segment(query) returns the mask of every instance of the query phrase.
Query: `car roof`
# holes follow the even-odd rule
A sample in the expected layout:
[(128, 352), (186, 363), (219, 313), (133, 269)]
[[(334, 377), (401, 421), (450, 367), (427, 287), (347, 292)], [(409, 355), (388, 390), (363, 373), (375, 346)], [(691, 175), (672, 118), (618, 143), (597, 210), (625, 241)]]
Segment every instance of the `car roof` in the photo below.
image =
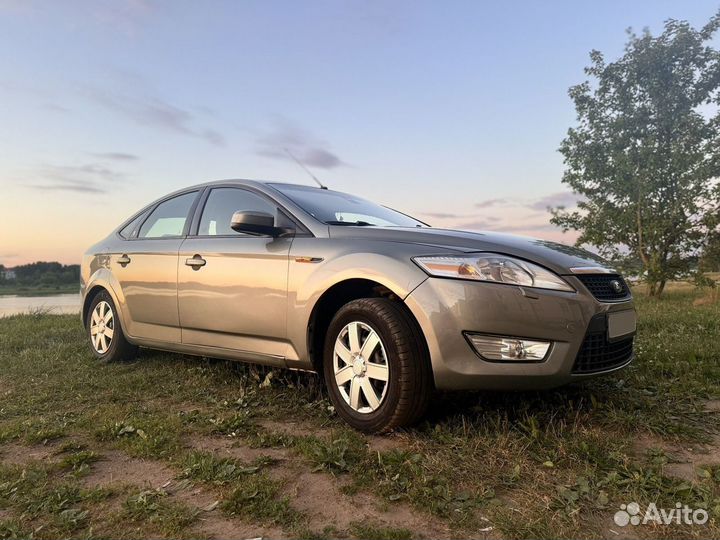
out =
[(282, 182), (270, 180), (250, 179), (222, 179), (202, 183), (184, 188), (185, 189), (199, 188), (208, 186), (232, 184), (256, 186), (281, 186), (299, 188), (313, 190), (317, 190), (322, 189), (318, 186), (314, 186), (305, 184), (299, 184), (286, 182)]

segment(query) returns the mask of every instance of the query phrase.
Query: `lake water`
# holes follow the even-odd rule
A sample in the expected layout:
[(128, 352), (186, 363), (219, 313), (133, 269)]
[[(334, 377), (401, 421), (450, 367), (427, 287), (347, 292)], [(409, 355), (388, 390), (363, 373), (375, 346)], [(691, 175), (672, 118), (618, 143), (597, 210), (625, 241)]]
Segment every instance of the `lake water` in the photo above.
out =
[(38, 310), (47, 311), (53, 314), (79, 314), (80, 310), (80, 295), (76, 293), (74, 294), (62, 294), (43, 296), (0, 295), (0, 317), (24, 313), (34, 312)]

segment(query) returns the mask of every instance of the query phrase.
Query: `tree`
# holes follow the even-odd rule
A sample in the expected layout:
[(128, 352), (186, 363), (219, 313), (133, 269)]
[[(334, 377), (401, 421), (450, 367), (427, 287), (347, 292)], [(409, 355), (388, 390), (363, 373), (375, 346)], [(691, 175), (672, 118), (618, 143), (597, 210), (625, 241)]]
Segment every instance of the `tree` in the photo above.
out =
[(602, 255), (616, 261), (631, 258), (638, 259), (651, 295), (661, 295), (666, 281), (687, 273), (716, 224), (713, 220), (720, 210), (720, 188), (717, 181), (720, 171), (720, 92), (720, 52), (710, 45), (712, 38), (720, 26), (720, 11), (702, 29), (696, 30), (684, 21), (667, 20), (662, 33), (655, 38), (647, 29), (639, 36), (629, 30), (624, 55), (608, 64), (599, 50), (590, 52), (591, 65), (584, 70), (591, 80), (570, 88), (569, 94), (576, 108), (578, 125), (569, 129), (560, 147), (566, 167), (562, 180), (582, 199), (576, 210), (554, 209), (551, 221), (566, 231), (572, 229), (580, 232), (577, 244), (595, 246)]

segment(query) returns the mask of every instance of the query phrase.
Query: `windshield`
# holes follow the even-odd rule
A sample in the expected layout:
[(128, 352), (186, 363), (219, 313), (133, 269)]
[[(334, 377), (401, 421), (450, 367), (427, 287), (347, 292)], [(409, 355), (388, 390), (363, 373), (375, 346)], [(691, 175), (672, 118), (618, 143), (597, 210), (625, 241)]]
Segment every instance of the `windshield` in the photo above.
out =
[(272, 184), (273, 187), (289, 198), (297, 205), (317, 219), (329, 225), (423, 227), (425, 224), (406, 215), (396, 211), (357, 197), (344, 193), (316, 188), (284, 184)]

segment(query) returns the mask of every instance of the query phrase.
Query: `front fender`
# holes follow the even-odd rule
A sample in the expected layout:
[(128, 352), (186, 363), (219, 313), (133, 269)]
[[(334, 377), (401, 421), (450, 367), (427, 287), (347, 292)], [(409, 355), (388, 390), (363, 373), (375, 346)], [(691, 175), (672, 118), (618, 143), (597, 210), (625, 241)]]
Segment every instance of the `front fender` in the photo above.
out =
[[(411, 257), (417, 255), (417, 246), (398, 243), (368, 243), (357, 241), (350, 242), (330, 239), (307, 239), (299, 238), (294, 240), (290, 253), (288, 280), (288, 338), (293, 349), (288, 356), (288, 360), (297, 362), (298, 368), (312, 369), (307, 339), (308, 325), (314, 309), (322, 295), (333, 286), (348, 280), (361, 279), (373, 281), (387, 288), (402, 300), (428, 277), (423, 271), (412, 262)], [(319, 262), (302, 262), (311, 257)]]

